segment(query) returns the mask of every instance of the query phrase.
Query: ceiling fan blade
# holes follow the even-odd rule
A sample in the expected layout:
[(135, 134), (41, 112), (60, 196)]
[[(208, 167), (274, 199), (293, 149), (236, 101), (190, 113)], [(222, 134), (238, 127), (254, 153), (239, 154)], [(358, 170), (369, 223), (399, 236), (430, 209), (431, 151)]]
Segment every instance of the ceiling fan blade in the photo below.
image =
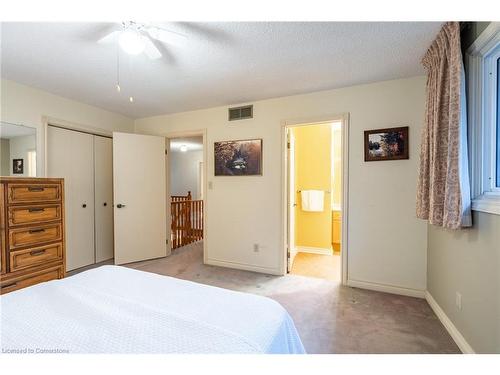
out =
[(187, 39), (186, 35), (178, 32), (164, 29), (156, 27), (150, 27), (146, 30), (150, 37), (154, 39), (168, 44), (180, 46), (184, 45)]
[(120, 30), (116, 30), (106, 35), (97, 41), (100, 44), (108, 44), (117, 41), (119, 36), (120, 35), (122, 31)]
[(162, 57), (161, 53), (151, 40), (147, 37), (143, 37), (145, 41), (145, 46), (144, 53), (151, 59), (158, 59)]

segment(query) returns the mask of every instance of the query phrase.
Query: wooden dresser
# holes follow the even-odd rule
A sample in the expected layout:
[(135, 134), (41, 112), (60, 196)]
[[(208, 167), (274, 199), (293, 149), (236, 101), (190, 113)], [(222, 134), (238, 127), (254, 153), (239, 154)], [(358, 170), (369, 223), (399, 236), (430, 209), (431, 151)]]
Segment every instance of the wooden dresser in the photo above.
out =
[(65, 237), (64, 214), (64, 179), (0, 177), (0, 226), (1, 274), (0, 281), (2, 294), (33, 285), (41, 282), (63, 278), (65, 274)]

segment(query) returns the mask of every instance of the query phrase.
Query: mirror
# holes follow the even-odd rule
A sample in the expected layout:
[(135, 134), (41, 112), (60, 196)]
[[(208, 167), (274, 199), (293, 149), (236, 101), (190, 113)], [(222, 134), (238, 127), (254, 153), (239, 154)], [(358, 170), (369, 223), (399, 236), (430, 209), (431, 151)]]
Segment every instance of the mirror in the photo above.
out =
[(0, 176), (28, 177), (36, 177), (37, 162), (36, 139), (36, 128), (13, 124), (4, 122), (0, 122)]

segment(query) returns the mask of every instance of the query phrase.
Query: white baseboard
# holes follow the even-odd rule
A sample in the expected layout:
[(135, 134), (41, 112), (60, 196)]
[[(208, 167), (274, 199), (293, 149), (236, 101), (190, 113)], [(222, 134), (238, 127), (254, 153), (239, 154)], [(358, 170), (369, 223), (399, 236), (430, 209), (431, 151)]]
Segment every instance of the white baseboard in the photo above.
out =
[(446, 329), (457, 345), (464, 354), (475, 354), (475, 352), (460, 332), (438, 304), (434, 299), (430, 293), (427, 290), (425, 293), (425, 297), (428, 303), (434, 312)]
[(420, 298), (425, 298), (425, 291), (423, 290), (414, 289), (395, 286), (368, 282), (349, 279), (348, 278), (347, 283), (348, 286), (353, 287), (383, 292), (394, 294), (402, 295)]
[(308, 253), (324, 255), (333, 255), (333, 252), (331, 248), (308, 247), (301, 246), (297, 246), (296, 249), (297, 252)]
[(206, 258), (205, 264), (222, 267), (249, 271), (261, 273), (266, 274), (283, 276), (283, 272), (281, 270), (277, 269), (262, 267), (248, 264), (233, 262), (224, 261), (211, 258)]

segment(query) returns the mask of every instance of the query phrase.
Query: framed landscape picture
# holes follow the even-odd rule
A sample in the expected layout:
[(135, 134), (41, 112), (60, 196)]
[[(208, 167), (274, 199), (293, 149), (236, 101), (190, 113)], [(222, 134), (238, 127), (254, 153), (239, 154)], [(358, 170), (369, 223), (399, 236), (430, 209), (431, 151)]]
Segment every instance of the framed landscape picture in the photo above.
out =
[(215, 176), (241, 176), (262, 175), (262, 139), (254, 139), (250, 140), (221, 141), (214, 143), (215, 167)]
[(364, 147), (365, 161), (375, 161), (392, 160), (409, 159), (409, 127), (398, 127), (396, 128), (390, 128), (370, 130), (364, 132)]

